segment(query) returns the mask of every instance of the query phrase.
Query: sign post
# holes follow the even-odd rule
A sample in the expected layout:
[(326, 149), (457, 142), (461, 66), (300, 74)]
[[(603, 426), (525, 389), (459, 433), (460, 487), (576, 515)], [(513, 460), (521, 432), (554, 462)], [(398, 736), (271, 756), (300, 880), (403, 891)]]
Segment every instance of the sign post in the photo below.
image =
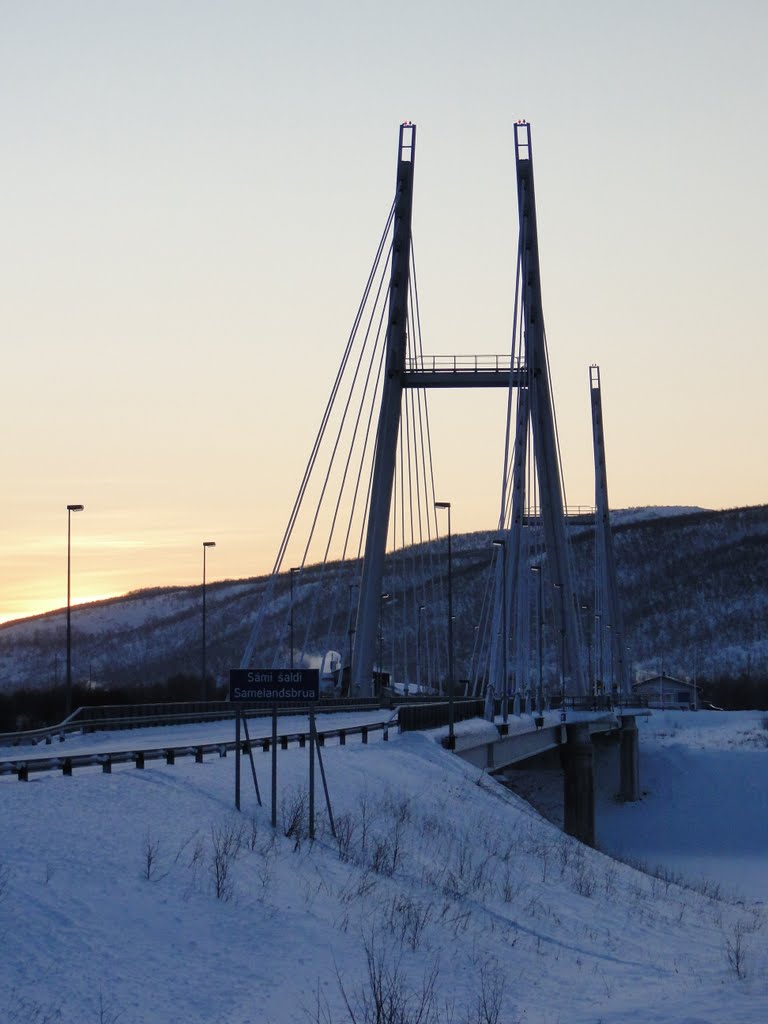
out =
[[(314, 725), (314, 705), (319, 697), (319, 670), (284, 668), (280, 669), (230, 669), (230, 702), (237, 704), (236, 733), (237, 755), (235, 761), (235, 808), (240, 809), (240, 705), (244, 703), (263, 702), (272, 705), (272, 727), (271, 744), (272, 766), (271, 795), (271, 822), (274, 829), (277, 825), (277, 710), (280, 705), (308, 703), (310, 707), (311, 733)], [(310, 740), (310, 804), (314, 809), (314, 770), (313, 745)], [(310, 828), (314, 832), (313, 814), (310, 814)]]

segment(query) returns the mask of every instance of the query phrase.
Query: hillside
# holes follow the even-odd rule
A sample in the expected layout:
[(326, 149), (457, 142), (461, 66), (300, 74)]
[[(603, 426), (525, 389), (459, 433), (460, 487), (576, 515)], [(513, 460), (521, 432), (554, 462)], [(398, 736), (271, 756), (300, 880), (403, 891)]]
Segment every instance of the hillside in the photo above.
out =
[[(723, 511), (687, 510), (629, 510), (615, 514), (614, 533), (630, 660), (638, 677), (663, 670), (684, 677), (696, 676), (703, 685), (716, 679), (764, 679), (768, 662), (768, 639), (762, 626), (768, 616), (768, 505)], [(176, 674), (199, 675), (201, 623), (200, 587), (139, 591), (125, 597), (79, 607), (73, 611), (73, 671), (75, 681), (100, 687), (161, 682)], [(65, 616), (63, 611), (0, 625), (0, 686), (5, 693), (21, 687), (62, 685), (65, 671)], [(229, 669), (239, 663), (266, 587), (265, 577), (208, 584), (208, 669), (221, 684)], [(319, 594), (331, 620), (314, 629), (307, 650), (348, 650), (350, 582), (359, 568), (350, 562), (325, 567), (310, 567), (303, 571), (294, 606), (297, 636), (310, 625), (314, 597)], [(490, 532), (454, 537), (454, 607), (457, 676), (466, 677), (472, 655), (473, 626), (478, 621), (492, 548)], [(283, 577), (272, 594), (254, 661), (271, 662), (275, 647), (288, 657), (289, 582)], [(592, 605), (594, 528), (573, 526), (572, 547), (582, 603)], [(412, 601), (414, 560), (407, 551), (388, 560), (385, 580), (394, 606)], [(395, 676), (415, 675), (416, 626), (413, 617), (395, 630), (403, 638), (408, 665), (395, 664)], [(432, 573), (442, 581), (445, 571), (445, 543), (433, 544)], [(552, 636), (545, 635), (547, 671), (555, 671)]]

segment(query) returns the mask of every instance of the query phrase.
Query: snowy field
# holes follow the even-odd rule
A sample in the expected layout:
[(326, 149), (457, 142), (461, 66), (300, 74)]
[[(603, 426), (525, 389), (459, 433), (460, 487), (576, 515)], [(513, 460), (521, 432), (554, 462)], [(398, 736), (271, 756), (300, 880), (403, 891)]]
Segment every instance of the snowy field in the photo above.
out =
[[(641, 725), (642, 802), (623, 807), (601, 786), (597, 830), (602, 846), (662, 869), (651, 875), (569, 840), (518, 796), (441, 749), (430, 734), (411, 734), (381, 742), (324, 748), (324, 759), (338, 835), (333, 839), (319, 788), (317, 841), (306, 839), (307, 750), (280, 752), (280, 828), (272, 833), (268, 807), (258, 809), (252, 789), (246, 789), (242, 815), (233, 810), (233, 758), (114, 769), (111, 776), (86, 768), (70, 778), (54, 773), (1, 781), (0, 900), (0, 1021), (17, 1024), (221, 1024), (370, 1021), (431, 1024), (625, 1024), (762, 1024), (768, 1017), (766, 880), (768, 751), (762, 713), (658, 713)], [(269, 794), (269, 756), (256, 758), (262, 794)], [(377, 1018), (371, 1003), (377, 991), (384, 1008)]]

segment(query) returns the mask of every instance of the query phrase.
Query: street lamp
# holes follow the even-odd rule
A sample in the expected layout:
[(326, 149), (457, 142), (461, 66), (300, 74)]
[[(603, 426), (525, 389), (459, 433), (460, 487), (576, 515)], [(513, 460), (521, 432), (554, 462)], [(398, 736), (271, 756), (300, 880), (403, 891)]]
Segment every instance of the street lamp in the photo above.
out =
[(207, 698), (207, 688), (206, 677), (207, 673), (206, 660), (207, 653), (206, 630), (206, 557), (207, 549), (217, 546), (214, 541), (206, 541), (202, 542), (203, 552), (202, 600), (202, 647), (201, 670), (201, 698), (204, 702)]
[(300, 567), (292, 567), (290, 570), (290, 643), (290, 668), (294, 669), (294, 574), (300, 571)]
[(418, 612), (417, 646), (417, 673), (416, 671), (417, 692), (421, 693), (421, 658), (422, 636), (422, 614), (425, 609), (426, 605), (418, 605)]
[(383, 608), (384, 602), (388, 600), (390, 596), (388, 592), (384, 592), (380, 596), (379, 625), (379, 635), (378, 640), (379, 644), (378, 675), (378, 687), (379, 693), (381, 688), (382, 668), (383, 631)]
[(452, 589), (452, 546), (451, 523), (451, 502), (434, 502), (435, 510), (447, 510), (448, 516), (448, 652), (449, 667), (448, 674), (449, 698), (449, 708), (448, 712), (449, 722), (449, 732), (447, 746), (451, 751), (455, 748), (454, 711), (454, 667)]
[(507, 630), (507, 570), (506, 543), (504, 539), (497, 539), (492, 541), (493, 546), (500, 548), (503, 560), (502, 569), (502, 585), (503, 589), (502, 612), (503, 621), (502, 628), (503, 652), (503, 676), (502, 699), (502, 719), (504, 723), (508, 723), (508, 653)]
[(595, 613), (594, 617), (595, 621), (595, 660), (596, 664), (595, 671), (595, 684), (594, 691), (596, 695), (603, 686), (603, 640), (602, 617), (602, 613)]
[(543, 618), (542, 613), (543, 609), (542, 590), (542, 568), (540, 565), (530, 566), (532, 572), (536, 573), (538, 578), (537, 601), (538, 654), (538, 695), (537, 702), (541, 706), (543, 687)]
[(71, 654), (71, 513), (84, 511), (84, 504), (67, 504), (68, 520), (67, 555), (67, 606), (66, 629), (66, 686), (65, 717), (69, 716), (72, 710), (72, 677)]
[(564, 588), (562, 583), (553, 583), (554, 588), (558, 590), (560, 595), (560, 635), (561, 641), (560, 648), (560, 679), (561, 701), (561, 711), (565, 711), (565, 642), (566, 634), (564, 608)]
[(349, 648), (348, 655), (348, 667), (349, 677), (347, 686), (344, 688), (343, 677), (343, 670), (342, 673), (342, 696), (348, 696), (351, 690), (353, 650), (353, 638), (356, 630), (353, 624), (353, 598), (354, 590), (358, 587), (358, 583), (349, 583), (349, 616), (348, 639)]
[(588, 677), (590, 692), (594, 696), (594, 684), (592, 662), (592, 634), (589, 625), (589, 606), (583, 603), (580, 607), (582, 611), (587, 613), (587, 619), (586, 638), (588, 658)]

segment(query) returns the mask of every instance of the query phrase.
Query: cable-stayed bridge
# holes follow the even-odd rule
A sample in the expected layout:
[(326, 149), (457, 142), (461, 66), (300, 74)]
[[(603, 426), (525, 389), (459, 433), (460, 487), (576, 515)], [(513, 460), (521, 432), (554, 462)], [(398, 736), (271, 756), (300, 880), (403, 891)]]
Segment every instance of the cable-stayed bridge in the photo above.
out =
[[(343, 694), (370, 696), (386, 683), (435, 692), (494, 697), (511, 710), (541, 710), (568, 697), (628, 692), (629, 681), (609, 522), (599, 369), (589, 368), (596, 473), (595, 508), (586, 513), (596, 525), (595, 600), (586, 608), (577, 598), (568, 541), (567, 514), (542, 301), (531, 129), (523, 120), (513, 126), (519, 226), (511, 337), (506, 352), (483, 355), (427, 353), (423, 342), (412, 225), (416, 155), (416, 126), (407, 121), (399, 128), (395, 192), (310, 455), (241, 664), (248, 668), (256, 651), (271, 650), (272, 665), (318, 666)], [(498, 506), (489, 512), (486, 582), (475, 623), (462, 622), (460, 556), (451, 533), (451, 507), (434, 476), (433, 455), (437, 439), (431, 427), (428, 400), (431, 389), (499, 388), (506, 392), (506, 413), (498, 434), (503, 456), (499, 470)], [(470, 670), (455, 660), (455, 633), (471, 631)], [(543, 635), (555, 650), (557, 673), (544, 672)], [(284, 608), (286, 628), (274, 630), (275, 607)]]

